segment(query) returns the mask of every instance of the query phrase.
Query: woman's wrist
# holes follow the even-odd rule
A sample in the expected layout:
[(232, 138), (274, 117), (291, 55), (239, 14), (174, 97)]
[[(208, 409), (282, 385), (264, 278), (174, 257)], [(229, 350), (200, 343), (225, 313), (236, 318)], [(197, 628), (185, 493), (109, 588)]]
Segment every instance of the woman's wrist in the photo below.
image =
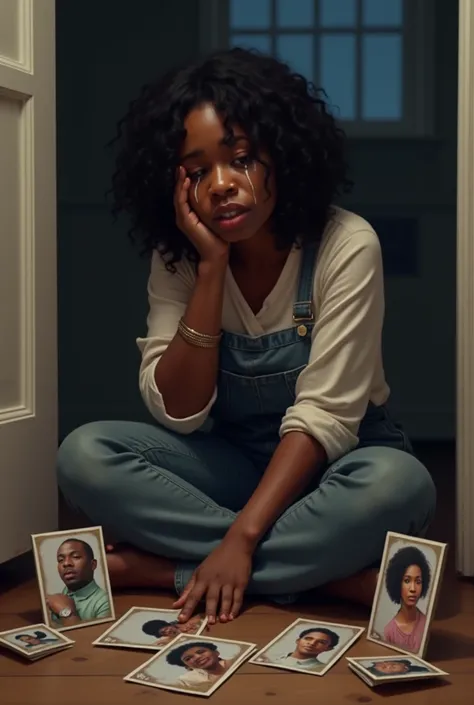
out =
[(237, 522), (228, 531), (224, 540), (234, 545), (237, 544), (241, 550), (249, 553), (253, 553), (257, 547), (261, 538), (259, 533), (247, 527), (240, 527)]
[(213, 260), (200, 260), (197, 266), (197, 272), (198, 280), (203, 279), (217, 280), (225, 278), (226, 273), (229, 262), (229, 255), (228, 252), (215, 257)]

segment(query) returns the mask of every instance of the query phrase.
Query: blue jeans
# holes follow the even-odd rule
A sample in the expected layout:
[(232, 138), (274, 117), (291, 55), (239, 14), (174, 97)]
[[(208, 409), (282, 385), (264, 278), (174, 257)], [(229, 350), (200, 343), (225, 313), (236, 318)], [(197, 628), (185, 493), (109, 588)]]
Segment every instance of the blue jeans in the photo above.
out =
[[(60, 446), (58, 461), (59, 485), (69, 503), (84, 512), (92, 522), (102, 525), (116, 537), (139, 548), (176, 561), (175, 585), (179, 594), (201, 561), (219, 544), (259, 483), (261, 472), (241, 449), (213, 433), (196, 432), (187, 436), (179, 435), (156, 425), (131, 422), (105, 421), (90, 423), (73, 431)], [(393, 447), (371, 446), (354, 450), (331, 465), (309, 491), (285, 511), (264, 538), (254, 554), (253, 571), (247, 593), (274, 596), (293, 595), (351, 575), (381, 559), (387, 530), (420, 536), (425, 534), (434, 512), (436, 497), (433, 481), (425, 467), (411, 454)]]

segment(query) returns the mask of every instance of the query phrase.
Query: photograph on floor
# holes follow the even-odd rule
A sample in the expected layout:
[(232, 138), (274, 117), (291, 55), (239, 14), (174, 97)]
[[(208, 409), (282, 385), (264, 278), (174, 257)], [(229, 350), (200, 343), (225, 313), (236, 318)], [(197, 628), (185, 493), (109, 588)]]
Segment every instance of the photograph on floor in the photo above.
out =
[(147, 649), (156, 651), (162, 649), (180, 634), (198, 635), (206, 631), (207, 619), (202, 615), (196, 615), (192, 617), (185, 623), (179, 623), (178, 618), (180, 610), (171, 610), (141, 607), (134, 606), (122, 617), (92, 643), (96, 646)]
[(114, 620), (115, 613), (106, 559), (102, 528), (96, 526), (70, 531), (55, 532), (33, 535), (32, 541), (44, 620), (51, 627), (61, 631)]
[(6, 631), (0, 633), (0, 644), (11, 650), (21, 654), (30, 660), (34, 660), (41, 656), (54, 651), (62, 650), (73, 645), (74, 641), (59, 632), (48, 627), (46, 624), (41, 623), (25, 627), (24, 626)]
[(446, 559), (447, 545), (445, 544), (389, 532), (386, 539), (368, 630), (368, 640), (382, 644), (395, 650), (416, 655), (423, 659), (427, 647), (430, 627), (435, 611)]
[(145, 663), (125, 677), (125, 681), (143, 684), (162, 689), (203, 696), (211, 696), (249, 657), (256, 650), (256, 645), (252, 643), (199, 636), (182, 635)]
[(399, 657), (392, 657), (383, 656), (379, 657), (363, 657), (355, 658), (347, 657), (348, 663), (353, 671), (358, 675), (374, 683), (384, 683), (411, 680), (423, 679), (446, 676), (448, 675), (446, 672), (419, 658), (413, 656)]
[(360, 636), (364, 632), (364, 628), (348, 625), (311, 620), (300, 618), (295, 621), (260, 651), (252, 657), (251, 663), (321, 676), (325, 674), (341, 657)]

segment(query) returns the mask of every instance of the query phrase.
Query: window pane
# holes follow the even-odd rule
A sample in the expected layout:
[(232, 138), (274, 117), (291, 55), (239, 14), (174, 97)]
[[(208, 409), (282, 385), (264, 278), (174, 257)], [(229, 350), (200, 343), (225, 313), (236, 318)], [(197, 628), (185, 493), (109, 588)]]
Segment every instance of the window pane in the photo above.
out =
[(336, 117), (345, 120), (354, 120), (356, 116), (356, 41), (355, 34), (332, 34), (326, 33), (321, 36), (320, 62), (321, 66), (320, 75), (321, 87), (327, 92), (331, 107), (336, 108), (334, 112)]
[(271, 23), (270, 0), (230, 0), (230, 29), (268, 29)]
[(362, 114), (364, 120), (398, 120), (402, 118), (403, 106), (402, 83), (402, 38), (400, 34), (368, 34), (363, 37), (362, 50), (362, 70), (363, 74), (362, 89)]
[(356, 0), (320, 0), (320, 24), (324, 27), (341, 27), (350, 28), (355, 27), (357, 21), (356, 4)]
[(231, 38), (231, 45), (234, 47), (239, 47), (247, 49), (255, 49), (263, 53), (269, 54), (271, 50), (270, 34), (233, 34)]
[(310, 34), (301, 34), (293, 35), (289, 34), (287, 35), (281, 35), (277, 37), (277, 54), (280, 59), (288, 63), (294, 72), (300, 73), (309, 80), (313, 81), (314, 53), (314, 35)]
[(379, 26), (379, 27), (394, 26), (401, 26), (403, 21), (403, 4), (402, 0), (363, 0), (363, 13), (362, 11), (363, 24), (368, 27)]
[(314, 0), (298, 0), (296, 3), (295, 0), (277, 0), (276, 8), (277, 12), (277, 25), (284, 27), (312, 28), (314, 24)]

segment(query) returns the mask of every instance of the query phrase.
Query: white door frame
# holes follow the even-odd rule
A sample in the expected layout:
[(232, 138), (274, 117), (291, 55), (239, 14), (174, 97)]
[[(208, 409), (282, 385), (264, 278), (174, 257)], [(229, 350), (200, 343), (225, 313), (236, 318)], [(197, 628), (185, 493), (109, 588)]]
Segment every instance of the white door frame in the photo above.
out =
[(57, 483), (55, 470), (57, 449), (57, 331), (56, 200), (55, 73), (55, 0), (0, 0), (0, 365), (0, 563), (31, 550), (31, 535), (57, 529)]
[(459, 48), (458, 141), (457, 222), (457, 440), (457, 569), (464, 576), (474, 576), (474, 6), (471, 0), (459, 0)]

